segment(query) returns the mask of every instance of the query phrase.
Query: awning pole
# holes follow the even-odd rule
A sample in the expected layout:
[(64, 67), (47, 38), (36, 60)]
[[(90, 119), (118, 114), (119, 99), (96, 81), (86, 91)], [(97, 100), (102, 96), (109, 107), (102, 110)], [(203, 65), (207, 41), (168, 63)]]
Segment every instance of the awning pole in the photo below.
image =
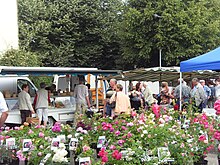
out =
[(99, 107), (98, 93), (98, 76), (96, 74), (95, 78), (95, 82), (96, 96), (96, 109), (100, 108)]
[(179, 105), (179, 110), (183, 109), (181, 108), (182, 106), (182, 82), (183, 84), (182, 76), (182, 72), (180, 72), (180, 93), (179, 102), (180, 100)]

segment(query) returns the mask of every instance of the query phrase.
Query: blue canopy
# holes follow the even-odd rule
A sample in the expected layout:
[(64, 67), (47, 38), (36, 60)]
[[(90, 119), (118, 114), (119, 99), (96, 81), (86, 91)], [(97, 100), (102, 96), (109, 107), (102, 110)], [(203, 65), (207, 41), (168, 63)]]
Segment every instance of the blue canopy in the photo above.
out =
[(180, 64), (180, 71), (183, 72), (188, 72), (200, 70), (220, 70), (220, 47), (217, 48), (209, 52), (204, 54), (188, 60), (184, 61), (183, 60)]

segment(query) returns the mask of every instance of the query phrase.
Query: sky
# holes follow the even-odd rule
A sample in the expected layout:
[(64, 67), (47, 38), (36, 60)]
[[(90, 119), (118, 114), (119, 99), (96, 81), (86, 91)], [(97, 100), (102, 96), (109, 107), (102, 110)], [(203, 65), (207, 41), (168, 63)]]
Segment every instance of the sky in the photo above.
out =
[(0, 54), (11, 48), (18, 48), (18, 32), (17, 13), (17, 0), (0, 0)]

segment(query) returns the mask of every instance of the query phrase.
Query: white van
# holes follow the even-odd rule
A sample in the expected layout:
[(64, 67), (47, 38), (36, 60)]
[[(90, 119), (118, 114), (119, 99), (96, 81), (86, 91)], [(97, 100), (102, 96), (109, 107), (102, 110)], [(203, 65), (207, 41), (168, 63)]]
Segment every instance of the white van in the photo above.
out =
[[(3, 94), (4, 94), (6, 102), (8, 106), (9, 110), (9, 114), (7, 119), (5, 123), (16, 124), (21, 124), (21, 120), (20, 113), (18, 106), (18, 97), (17, 99), (18, 94), (22, 89), (22, 85), (24, 84), (28, 84), (29, 88), (29, 93), (32, 98), (32, 102), (34, 99), (34, 97), (36, 93), (37, 89), (36, 87), (32, 82), (27, 76), (22, 76), (8, 75), (6, 76), (0, 76), (0, 89)], [(52, 102), (62, 104), (59, 108), (55, 107), (55, 103), (53, 107), (49, 107), (48, 116), (49, 120), (48, 118), (49, 125), (53, 125), (56, 121), (64, 122), (73, 120), (74, 116), (75, 106), (75, 100), (69, 96), (67, 96), (53, 97), (52, 95), (51, 100)]]
[(34, 97), (36, 93), (37, 89), (36, 87), (27, 76), (20, 76), (12, 75), (8, 75), (6, 76), (0, 76), (0, 91), (3, 93), (7, 93), (11, 95), (16, 94), (16, 95), (21, 92), (22, 88), (23, 83), (24, 84), (27, 84), (29, 87), (29, 92), (30, 96)]

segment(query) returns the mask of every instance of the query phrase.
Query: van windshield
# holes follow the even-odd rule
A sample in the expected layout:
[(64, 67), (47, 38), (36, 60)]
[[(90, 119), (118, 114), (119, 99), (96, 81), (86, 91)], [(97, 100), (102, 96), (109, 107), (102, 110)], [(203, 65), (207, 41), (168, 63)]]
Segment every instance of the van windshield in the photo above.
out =
[(29, 88), (29, 93), (31, 97), (34, 97), (36, 93), (36, 91), (34, 87), (28, 80), (22, 79), (18, 79), (17, 82), (17, 90), (19, 94), (22, 90), (22, 86), (23, 84), (27, 84)]

